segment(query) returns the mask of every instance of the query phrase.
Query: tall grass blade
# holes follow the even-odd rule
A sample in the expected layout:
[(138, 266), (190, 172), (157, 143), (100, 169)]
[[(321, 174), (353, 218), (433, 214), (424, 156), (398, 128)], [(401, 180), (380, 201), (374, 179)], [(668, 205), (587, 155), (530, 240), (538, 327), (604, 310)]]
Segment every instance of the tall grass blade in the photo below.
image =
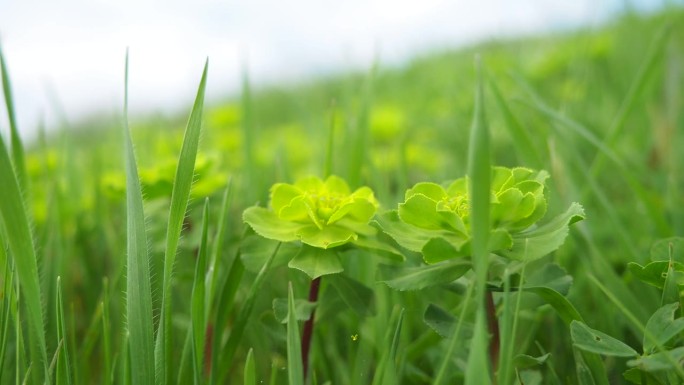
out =
[(202, 232), (195, 272), (194, 284), (192, 292), (191, 309), (191, 321), (193, 337), (193, 342), (192, 346), (193, 354), (194, 380), (197, 385), (202, 384), (204, 361), (204, 352), (206, 329), (206, 319), (205, 288), (207, 249), (207, 239), (209, 215), (209, 201), (207, 197), (205, 201), (202, 226)]
[[(665, 25), (656, 35), (653, 40), (641, 66), (628, 91), (609, 127), (603, 141), (604, 144), (609, 147), (614, 145), (614, 141), (622, 132), (630, 112), (633, 110), (639, 97), (643, 92), (654, 72), (660, 68), (658, 65), (663, 56), (663, 53), (667, 44), (671, 29), (671, 25)], [(603, 154), (599, 151), (590, 166), (590, 172), (592, 176), (598, 176), (603, 165)]]
[(110, 314), (109, 280), (105, 277), (103, 280), (103, 301), (99, 304), (102, 308), (102, 320), (103, 342), (102, 346), (104, 359), (103, 376), (102, 383), (106, 385), (111, 384), (113, 380), (112, 359), (111, 336), (110, 338), (111, 328)]
[[(220, 362), (221, 364), (213, 367), (212, 374), (217, 373), (217, 383), (221, 384), (224, 383), (229, 370), (233, 363), (232, 361), (235, 353), (241, 340), (256, 302), (257, 295), (261, 290), (266, 276), (276, 255), (280, 249), (281, 243), (279, 242), (257, 275), (252, 284), (242, 308), (238, 314), (227, 342), (221, 353)], [(217, 325), (218, 328), (224, 325)], [(233, 285), (230, 281), (228, 284)]]
[(491, 160), (489, 140), (489, 134), (484, 107), (483, 83), (480, 64), (478, 59), (477, 67), (478, 75), (478, 81), (476, 93), (474, 119), (471, 130), (468, 159), (468, 191), (470, 198), (470, 211), (472, 238), (472, 257), (476, 279), (475, 286), (475, 301), (477, 312), (474, 336), (471, 345), (465, 376), (465, 383), (481, 385), (491, 383), (490, 372), (487, 355), (489, 339), (486, 328), (486, 317), (484, 303), (485, 288), (489, 261), (489, 254), (487, 248), (490, 224), (489, 213), (490, 198)]
[(57, 307), (56, 311), (57, 315), (57, 340), (59, 341), (58, 356), (57, 360), (56, 384), (66, 384), (70, 385), (73, 384), (73, 377), (71, 371), (72, 364), (70, 359), (64, 314), (61, 284), (61, 278), (57, 277), (57, 294), (56, 303)]
[(208, 69), (208, 59), (205, 64), (202, 76), (185, 132), (175, 176), (173, 186), (166, 239), (164, 258), (161, 317), (156, 337), (155, 354), (155, 362), (157, 374), (157, 384), (162, 385), (169, 383), (173, 365), (170, 361), (171, 355), (171, 284), (174, 264), (183, 223), (190, 195), (191, 186), (193, 181), (195, 163), (199, 142), (202, 123), (202, 114)]
[(125, 69), (124, 116), (124, 143), (126, 178), (126, 217), (127, 225), (126, 318), (127, 324), (131, 375), (133, 383), (137, 385), (150, 385), (155, 383), (154, 358), (154, 338), (149, 258), (141, 189), (132, 142), (128, 125), (128, 55), (127, 53)]
[[(14, 272), (10, 268), (8, 259), (5, 262), (4, 284), (0, 298), (2, 298), (0, 312), (0, 379), (2, 379), (4, 370), (5, 356), (9, 342), (8, 339), (9, 327), (11, 310), (12, 298), (11, 292), (12, 288), (12, 281), (14, 276)], [(0, 241), (0, 253), (6, 253), (4, 243)]]
[(10, 133), (11, 153), (19, 185), (22, 192), (26, 192), (27, 182), (25, 160), (24, 150), (19, 133), (16, 121), (15, 108), (8, 71), (1, 45), (0, 48), (0, 68), (5, 102), (10, 128)]
[(30, 227), (28, 209), (24, 201), (19, 178), (15, 173), (3, 139), (0, 134), (0, 186), (2, 186), (2, 197), (0, 201), (0, 212), (6, 233), (6, 237), (17, 274), (17, 278), (22, 288), (22, 298), (27, 310), (27, 319), (32, 343), (31, 349), (37, 369), (42, 366), (42, 370), (36, 370), (36, 374), (43, 377), (43, 381), (49, 381), (48, 361), (44, 328), (44, 318), (41, 301), (41, 294), (36, 256), (33, 237)]
[(256, 374), (254, 358), (253, 353), (253, 349), (250, 349), (248, 352), (245, 363), (243, 385), (257, 385), (256, 378)]
[(299, 327), (296, 316), (295, 304), (292, 283), (289, 283), (288, 290), (288, 311), (287, 334), (288, 385), (304, 385), (303, 370), (302, 356), (300, 336)]

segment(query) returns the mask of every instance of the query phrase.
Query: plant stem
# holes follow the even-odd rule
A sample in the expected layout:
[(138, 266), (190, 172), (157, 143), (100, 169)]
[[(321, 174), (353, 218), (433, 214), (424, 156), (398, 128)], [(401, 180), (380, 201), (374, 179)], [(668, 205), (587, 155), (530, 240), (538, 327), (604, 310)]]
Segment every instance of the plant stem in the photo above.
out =
[(500, 346), (500, 338), (499, 323), (496, 314), (496, 310), (493, 297), (493, 293), (487, 289), (486, 296), (486, 309), (489, 333), (490, 333), (491, 337), (489, 341), (489, 353), (493, 372), (495, 376), (498, 369), (498, 362)]
[[(311, 340), (313, 332), (315, 315), (315, 308), (311, 314), (310, 318), (306, 322), (304, 326), (301, 343), (301, 347), (303, 368), (303, 373), (305, 380), (306, 378), (308, 370), (308, 358), (311, 344)], [(318, 277), (311, 281), (308, 302), (316, 302), (318, 297), (321, 277)]]

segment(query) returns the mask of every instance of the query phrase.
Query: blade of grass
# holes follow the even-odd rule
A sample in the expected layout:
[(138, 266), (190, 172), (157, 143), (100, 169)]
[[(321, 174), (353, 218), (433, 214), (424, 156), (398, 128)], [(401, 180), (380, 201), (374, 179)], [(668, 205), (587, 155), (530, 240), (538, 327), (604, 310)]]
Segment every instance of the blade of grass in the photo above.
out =
[(288, 385), (304, 385), (303, 369), (300, 339), (299, 326), (297, 321), (292, 283), (290, 282), (288, 286), (288, 312), (287, 333), (287, 337)]
[(25, 160), (24, 150), (16, 123), (15, 109), (9, 76), (3, 52), (0, 45), (0, 68), (5, 102), (10, 128), (11, 153), (19, 186), (21, 192), (26, 192), (27, 182)]
[(104, 361), (102, 384), (111, 384), (113, 380), (111, 339), (110, 334), (111, 330), (111, 326), (109, 311), (110, 307), (109, 290), (109, 280), (105, 277), (103, 280), (103, 300), (100, 304), (102, 311), (102, 320), (103, 342), (102, 346)]
[(257, 385), (256, 378), (256, 374), (254, 358), (253, 353), (253, 349), (250, 348), (247, 355), (245, 363), (244, 374), (244, 378), (243, 385)]
[[(253, 282), (248, 293), (244, 304), (236, 319), (227, 342), (221, 353), (221, 365), (213, 367), (212, 373), (217, 372), (217, 382), (221, 384), (225, 382), (227, 374), (233, 363), (233, 358), (246, 327), (257, 299), (257, 295), (261, 290), (266, 276), (274, 259), (280, 248), (281, 243), (279, 242), (272, 253), (259, 272)], [(216, 324), (217, 328), (224, 326)]]
[[(0, 337), (0, 379), (2, 379), (4, 370), (5, 356), (8, 343), (8, 336), (10, 319), (12, 298), (11, 294), (14, 272), (10, 269), (9, 260), (5, 260), (5, 272), (3, 281), (4, 285), (2, 295), (0, 295), (2, 299), (1, 303), (2, 305), (0, 320), (0, 328), (2, 329)], [(0, 242), (0, 253), (6, 253), (4, 246)]]
[(210, 311), (216, 295), (216, 287), (218, 279), (218, 265), (223, 248), (225, 230), (229, 209), (231, 205), (233, 197), (233, 188), (232, 179), (229, 179), (227, 188), (224, 191), (216, 235), (213, 242), (213, 247), (205, 281), (206, 293), (206, 300), (205, 298), (206, 310), (205, 319), (209, 320)]
[(490, 370), (488, 363), (488, 336), (486, 326), (486, 316), (484, 303), (485, 297), (485, 288), (489, 263), (489, 254), (487, 248), (490, 224), (489, 214), (490, 196), (491, 160), (488, 129), (484, 107), (484, 95), (481, 66), (478, 56), (477, 61), (477, 73), (478, 81), (476, 93), (474, 118), (471, 130), (468, 159), (468, 191), (470, 199), (470, 211), (472, 238), (472, 256), (476, 278), (475, 283), (475, 301), (477, 312), (474, 336), (471, 345), (465, 376), (465, 384), (476, 384), (481, 385), (491, 383)]
[(36, 366), (42, 366), (42, 371), (36, 371), (37, 376), (42, 374), (43, 380), (49, 382), (48, 361), (44, 328), (44, 318), (41, 301), (41, 294), (36, 255), (33, 237), (29, 223), (28, 209), (24, 201), (19, 177), (15, 173), (1, 135), (0, 136), (0, 184), (3, 190), (3, 196), (0, 200), (0, 211), (13, 261), (23, 293), (23, 300), (27, 310), (27, 316), (32, 343), (31, 350)]
[[(659, 32), (655, 35), (651, 43), (641, 66), (621, 104), (618, 111), (607, 130), (603, 143), (608, 147), (613, 147), (616, 138), (620, 136), (630, 113), (636, 105), (636, 102), (645, 89), (649, 79), (653, 76), (654, 72), (660, 68), (658, 65), (663, 56), (664, 51), (670, 34), (671, 27), (669, 24), (662, 27)], [(595, 177), (600, 174), (604, 162), (603, 153), (598, 152), (593, 160), (590, 164), (590, 174)]]
[(171, 284), (174, 265), (183, 223), (187, 209), (193, 177), (202, 124), (202, 114), (208, 69), (208, 59), (205, 64), (195, 101), (186, 127), (173, 185), (165, 246), (162, 291), (162, 311), (156, 338), (155, 351), (155, 366), (157, 374), (157, 385), (164, 385), (170, 383), (172, 370), (171, 355), (172, 338), (171, 329)]
[(203, 378), (204, 358), (203, 360), (206, 330), (206, 314), (205, 293), (206, 289), (205, 285), (206, 271), (207, 239), (209, 215), (209, 201), (206, 197), (204, 208), (202, 226), (202, 232), (197, 261), (191, 302), (191, 326), (193, 334), (193, 355), (194, 379), (196, 385), (203, 383)]
[(57, 276), (57, 294), (56, 303), (57, 307), (56, 311), (57, 317), (57, 339), (59, 342), (57, 352), (58, 356), (56, 377), (55, 380), (57, 385), (62, 384), (73, 384), (71, 369), (71, 363), (67, 341), (68, 341), (67, 337), (63, 306), (61, 282), (61, 277)]
[(142, 194), (131, 137), (128, 125), (128, 54), (127, 52), (125, 68), (124, 115), (124, 141), (126, 180), (127, 261), (126, 310), (127, 331), (130, 335), (129, 342), (130, 367), (132, 380), (136, 385), (150, 385), (155, 383), (154, 358), (154, 337), (150, 272)]

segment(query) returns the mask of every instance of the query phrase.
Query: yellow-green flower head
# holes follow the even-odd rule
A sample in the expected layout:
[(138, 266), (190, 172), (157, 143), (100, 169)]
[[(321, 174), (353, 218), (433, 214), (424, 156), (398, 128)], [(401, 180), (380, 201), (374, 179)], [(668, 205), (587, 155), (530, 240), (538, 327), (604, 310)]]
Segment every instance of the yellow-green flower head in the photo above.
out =
[[(567, 212), (542, 229), (536, 226), (546, 213), (547, 203), (544, 193), (544, 185), (548, 172), (521, 168), (493, 167), (491, 178), (490, 205), (490, 226), (489, 249), (494, 252), (500, 252), (511, 258), (522, 259), (540, 258), (561, 244), (567, 234), (567, 226), (583, 217), (584, 213), (580, 205), (574, 203)], [(468, 194), (468, 177), (462, 177), (445, 186), (428, 182), (420, 182), (405, 192), (405, 201), (398, 206), (398, 210), (385, 213), (378, 218), (378, 224), (403, 247), (413, 251), (421, 252), (428, 263), (461, 256), (468, 256), (470, 252), (470, 198)], [(522, 247), (529, 242), (540, 241), (527, 251)]]
[(372, 234), (375, 230), (367, 224), (377, 210), (378, 204), (371, 189), (367, 187), (362, 187), (352, 192), (344, 180), (336, 176), (330, 176), (324, 181), (316, 177), (309, 177), (298, 180), (295, 184), (279, 183), (272, 186), (270, 192), (270, 209), (259, 207), (248, 208), (244, 213), (243, 218), (257, 233), (266, 238), (287, 242), (298, 240), (314, 247), (327, 249), (358, 240), (358, 234)]

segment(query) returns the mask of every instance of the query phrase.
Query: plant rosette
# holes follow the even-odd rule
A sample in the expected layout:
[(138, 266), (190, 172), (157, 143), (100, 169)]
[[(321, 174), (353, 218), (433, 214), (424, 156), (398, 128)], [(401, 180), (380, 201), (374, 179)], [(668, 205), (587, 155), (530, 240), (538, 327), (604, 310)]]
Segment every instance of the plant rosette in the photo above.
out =
[[(584, 218), (584, 212), (581, 205), (574, 203), (562, 214), (542, 224), (537, 224), (547, 212), (547, 203), (544, 193), (545, 182), (548, 177), (548, 172), (521, 168), (492, 167), (490, 209), (491, 230), (488, 245), (490, 252), (510, 259), (528, 261), (538, 259), (560, 247), (567, 236), (570, 225)], [(468, 177), (462, 177), (445, 186), (422, 181), (406, 191), (404, 202), (399, 205), (397, 210), (388, 211), (377, 217), (377, 224), (400, 245), (409, 250), (421, 253), (426, 263), (431, 264), (446, 260), (470, 255), (470, 198), (468, 194)]]
[(304, 271), (313, 279), (323, 275), (339, 273), (343, 271), (338, 252), (352, 246), (374, 250), (400, 258), (402, 254), (374, 238), (378, 231), (368, 224), (376, 212), (379, 205), (370, 187), (361, 187), (352, 192), (346, 182), (341, 178), (333, 175), (324, 180), (316, 177), (308, 177), (298, 180), (295, 184), (277, 183), (270, 188), (270, 208), (255, 206), (247, 208), (243, 214), (243, 220), (261, 237), (281, 242), (301, 242), (302, 246), (287, 266)]

